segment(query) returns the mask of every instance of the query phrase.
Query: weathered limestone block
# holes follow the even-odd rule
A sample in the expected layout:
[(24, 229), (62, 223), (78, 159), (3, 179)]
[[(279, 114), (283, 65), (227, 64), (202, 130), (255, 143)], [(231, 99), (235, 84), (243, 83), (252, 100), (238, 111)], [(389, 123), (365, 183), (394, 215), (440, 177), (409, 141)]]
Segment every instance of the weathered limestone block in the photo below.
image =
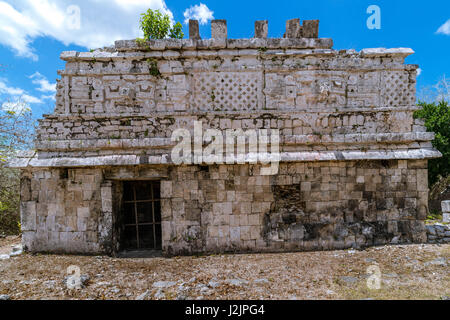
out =
[(113, 185), (111, 181), (105, 181), (101, 186), (101, 191), (100, 189), (102, 203), (101, 208), (101, 219), (99, 220), (98, 231), (98, 236), (101, 244), (105, 249), (103, 250), (107, 251), (112, 252), (112, 248), (113, 236), (112, 231), (114, 226), (113, 225)]
[(201, 39), (199, 29), (199, 25), (198, 20), (189, 20), (189, 39), (196, 40), (197, 40)]
[(450, 223), (450, 201), (443, 201), (442, 203), (443, 221), (445, 223)]
[(303, 21), (302, 32), (302, 36), (306, 38), (318, 38), (319, 34), (319, 20), (305, 20)]
[(286, 26), (286, 32), (284, 37), (287, 38), (301, 38), (303, 35), (303, 29), (301, 25), (300, 24), (300, 19), (298, 18), (294, 19), (292, 19), (287, 21)]
[(36, 206), (36, 202), (34, 201), (28, 201), (26, 202), (22, 202), (21, 205), (21, 229), (24, 231), (36, 231), (36, 221), (37, 217)]
[(255, 38), (267, 38), (268, 36), (268, 21), (266, 20), (262, 20), (260, 21), (256, 21), (255, 24)]
[(212, 20), (211, 23), (211, 38), (217, 40), (226, 40), (227, 38), (227, 21), (225, 20)]

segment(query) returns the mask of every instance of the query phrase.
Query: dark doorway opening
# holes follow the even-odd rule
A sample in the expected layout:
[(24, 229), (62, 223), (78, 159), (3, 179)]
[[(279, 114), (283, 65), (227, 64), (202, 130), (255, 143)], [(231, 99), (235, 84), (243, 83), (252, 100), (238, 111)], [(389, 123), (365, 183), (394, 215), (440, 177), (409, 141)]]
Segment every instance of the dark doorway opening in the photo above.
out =
[(123, 224), (121, 242), (122, 250), (130, 251), (137, 250), (162, 250), (161, 206), (160, 191), (160, 181), (128, 181), (123, 183), (123, 191), (122, 220)]

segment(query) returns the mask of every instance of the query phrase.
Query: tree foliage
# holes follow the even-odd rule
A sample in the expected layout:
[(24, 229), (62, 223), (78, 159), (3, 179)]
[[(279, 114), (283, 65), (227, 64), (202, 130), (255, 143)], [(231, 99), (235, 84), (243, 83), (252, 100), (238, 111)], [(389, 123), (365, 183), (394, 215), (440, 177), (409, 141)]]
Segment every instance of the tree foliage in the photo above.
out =
[(20, 204), (20, 174), (19, 170), (10, 169), (5, 166), (8, 160), (15, 156), (18, 151), (31, 148), (34, 133), (35, 121), (33, 120), (31, 110), (27, 108), (21, 103), (17, 103), (17, 110), (8, 110), (0, 109), (0, 234), (18, 234), (20, 231), (20, 212), (19, 208)]
[(148, 9), (146, 13), (141, 14), (140, 25), (142, 31), (143, 31), (145, 40), (154, 39), (163, 39), (167, 37), (178, 39), (182, 39), (184, 36), (181, 23), (177, 22), (172, 28), (170, 16), (168, 14), (164, 14), (157, 10)]
[(0, 109), (0, 165), (5, 164), (6, 160), (14, 155), (18, 150), (25, 150), (31, 147), (32, 143), (35, 124), (33, 119), (31, 110), (26, 106), (20, 102), (15, 105), (17, 106), (16, 110), (10, 110)]
[(449, 101), (442, 100), (436, 103), (435, 102), (431, 103), (421, 102), (418, 104), (423, 108), (414, 114), (415, 118), (420, 118), (425, 120), (425, 125), (428, 131), (435, 132), (436, 136), (433, 142), (433, 146), (443, 154), (443, 157), (438, 159), (433, 159), (429, 161), (429, 181), (431, 186), (438, 181), (440, 177), (447, 177), (450, 173), (450, 110)]
[(450, 82), (444, 74), (439, 81), (433, 85), (426, 86), (421, 88), (421, 89), (418, 93), (418, 100), (422, 102), (430, 103), (437, 102), (444, 100), (445, 101), (450, 102)]

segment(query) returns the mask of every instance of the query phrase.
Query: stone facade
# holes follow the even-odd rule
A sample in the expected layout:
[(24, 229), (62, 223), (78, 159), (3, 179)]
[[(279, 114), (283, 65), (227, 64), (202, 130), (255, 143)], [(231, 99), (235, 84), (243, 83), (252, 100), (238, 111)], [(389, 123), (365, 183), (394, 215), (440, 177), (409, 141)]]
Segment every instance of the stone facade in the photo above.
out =
[[(40, 121), (35, 152), (16, 159), (10, 166), (22, 168), (22, 204), (21, 209), (24, 246), (31, 251), (94, 253), (114, 253), (120, 250), (121, 237), (118, 224), (122, 210), (123, 181), (144, 180), (160, 180), (161, 203), (162, 249), (166, 255), (220, 252), (318, 250), (426, 241), (425, 219), (428, 209), (427, 159), (441, 156), (431, 145), (434, 133), (427, 133), (421, 121), (414, 119), (417, 65), (404, 65), (404, 58), (414, 52), (410, 49), (332, 50), (332, 39), (318, 39), (318, 21), (288, 21), (285, 39), (267, 39), (267, 21), (256, 21), (254, 39), (227, 39), (227, 21), (212, 21), (212, 39), (201, 40), (195, 20), (190, 22), (190, 39), (177, 40), (171, 39), (145, 42), (117, 41), (115, 46), (86, 53), (64, 52), (60, 57), (67, 62), (65, 70), (60, 71), (55, 111)], [(195, 121), (201, 121), (204, 129), (272, 129), (279, 130), (281, 161), (277, 175), (261, 175), (261, 165), (248, 160), (239, 164), (207, 164), (175, 165), (171, 158), (171, 151), (176, 144), (171, 138), (176, 129), (186, 129), (193, 134)]]

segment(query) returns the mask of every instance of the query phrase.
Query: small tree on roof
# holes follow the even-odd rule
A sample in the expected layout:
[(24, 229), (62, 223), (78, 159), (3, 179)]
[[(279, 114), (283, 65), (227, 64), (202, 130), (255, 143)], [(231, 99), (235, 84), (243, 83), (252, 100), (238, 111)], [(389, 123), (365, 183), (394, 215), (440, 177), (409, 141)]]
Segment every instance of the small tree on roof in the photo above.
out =
[(146, 13), (141, 14), (140, 25), (142, 31), (143, 31), (145, 40), (156, 39), (163, 39), (168, 37), (176, 39), (182, 39), (184, 36), (181, 23), (177, 22), (172, 28), (171, 24), (171, 20), (169, 14), (164, 14), (157, 10), (148, 9)]

